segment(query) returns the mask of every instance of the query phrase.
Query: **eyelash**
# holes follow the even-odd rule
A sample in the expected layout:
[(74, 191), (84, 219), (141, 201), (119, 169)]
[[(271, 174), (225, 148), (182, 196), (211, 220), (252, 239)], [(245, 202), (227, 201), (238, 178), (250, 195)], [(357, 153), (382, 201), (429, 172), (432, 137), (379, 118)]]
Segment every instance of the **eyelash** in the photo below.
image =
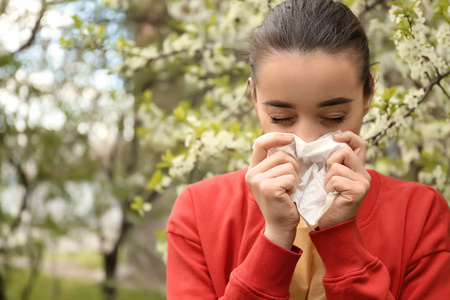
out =
[(327, 122), (339, 124), (339, 123), (343, 123), (344, 121), (344, 117), (341, 117), (337, 118), (325, 118), (323, 119), (327, 121)]
[(276, 124), (285, 123), (289, 120), (290, 120), (290, 118), (280, 119), (274, 118), (270, 118), (272, 119), (272, 123)]
[[(337, 124), (343, 123), (344, 121), (344, 117), (340, 117), (338, 118), (322, 118), (327, 122)], [(285, 123), (291, 119), (292, 118), (279, 119), (275, 118), (271, 118), (272, 120), (271, 122), (274, 124), (281, 124)]]

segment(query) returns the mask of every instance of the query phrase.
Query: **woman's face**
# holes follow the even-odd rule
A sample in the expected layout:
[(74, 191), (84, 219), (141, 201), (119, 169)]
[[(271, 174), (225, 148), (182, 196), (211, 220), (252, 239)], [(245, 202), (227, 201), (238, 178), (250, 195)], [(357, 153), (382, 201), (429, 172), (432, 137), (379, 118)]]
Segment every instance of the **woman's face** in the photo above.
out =
[(346, 54), (328, 54), (320, 52), (306, 55), (290, 54), (285, 53), (274, 55), (266, 59), (258, 67), (258, 83), (256, 87), (252, 83), (252, 91), (256, 88), (256, 96), (253, 100), (257, 114), (264, 132), (285, 132), (294, 133), (306, 142), (310, 142), (329, 132), (338, 130), (349, 131), (359, 134), (363, 117), (369, 111), (371, 97), (364, 99), (363, 94), (363, 84), (359, 78), (359, 72)]

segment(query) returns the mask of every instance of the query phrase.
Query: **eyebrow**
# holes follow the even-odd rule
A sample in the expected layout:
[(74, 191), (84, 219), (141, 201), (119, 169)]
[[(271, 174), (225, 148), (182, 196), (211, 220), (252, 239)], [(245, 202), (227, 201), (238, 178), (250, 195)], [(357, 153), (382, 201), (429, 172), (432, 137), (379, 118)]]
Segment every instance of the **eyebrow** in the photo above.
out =
[(285, 108), (294, 109), (295, 107), (295, 106), (289, 103), (283, 101), (277, 100), (270, 100), (263, 103), (263, 104), (268, 106), (272, 106), (281, 108)]
[(316, 107), (319, 108), (321, 108), (336, 105), (348, 103), (353, 101), (353, 100), (348, 98), (342, 97), (339, 97), (331, 99), (318, 103)]
[[(353, 101), (353, 99), (351, 99), (343, 97), (338, 97), (336, 98), (335, 98), (324, 101), (321, 102), (316, 105), (317, 108), (321, 108), (331, 106), (348, 103)], [(296, 109), (296, 106), (290, 103), (278, 100), (270, 100), (263, 103), (264, 105), (277, 107), (282, 108)]]

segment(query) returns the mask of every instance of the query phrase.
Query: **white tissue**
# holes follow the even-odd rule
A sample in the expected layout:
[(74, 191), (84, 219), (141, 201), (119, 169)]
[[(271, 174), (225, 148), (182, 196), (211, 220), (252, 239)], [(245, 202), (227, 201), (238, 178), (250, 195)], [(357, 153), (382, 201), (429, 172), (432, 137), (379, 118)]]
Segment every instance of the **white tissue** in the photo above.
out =
[[(340, 132), (340, 131), (325, 134), (315, 141), (307, 143), (297, 136), (293, 134), (295, 139), (291, 144), (273, 148), (268, 151), (268, 157), (279, 150), (284, 151), (294, 157), (298, 161), (300, 166), (299, 179), (299, 184), (295, 193), (291, 195), (291, 199), (296, 203), (299, 212), (303, 219), (310, 225), (317, 224), (318, 221), (331, 205), (338, 193), (336, 192), (326, 193), (324, 181), (328, 168), (326, 162), (329, 156), (340, 148), (347, 146), (347, 144), (336, 142), (333, 138), (333, 134)], [(276, 133), (268, 133), (263, 136), (271, 135)]]

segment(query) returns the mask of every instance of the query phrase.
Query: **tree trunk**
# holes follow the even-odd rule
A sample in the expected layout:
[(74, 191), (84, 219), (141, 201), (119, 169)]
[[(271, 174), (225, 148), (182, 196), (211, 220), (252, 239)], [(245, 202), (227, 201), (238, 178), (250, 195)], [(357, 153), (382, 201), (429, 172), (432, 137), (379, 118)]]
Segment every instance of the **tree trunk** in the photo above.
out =
[(0, 300), (6, 300), (5, 290), (5, 286), (3, 276), (4, 275), (0, 274)]
[(24, 288), (22, 291), (21, 299), (24, 300), (29, 300), (32, 291), (35, 286), (39, 273), (39, 269), (38, 271), (39, 266), (35, 266), (37, 267), (33, 267), (30, 271), (30, 275)]
[(29, 242), (27, 244), (27, 249), (29, 264), (30, 273), (27, 281), (22, 291), (21, 296), (21, 300), (29, 300), (32, 292), (37, 280), (39, 275), (39, 271), (42, 260), (43, 250), (43, 245), (36, 243), (32, 241), (30, 236), (31, 228), (29, 228), (27, 237)]
[(125, 216), (123, 216), (120, 231), (119, 236), (112, 250), (108, 253), (103, 253), (104, 264), (105, 280), (104, 278), (103, 288), (104, 300), (113, 300), (116, 298), (117, 288), (116, 275), (119, 249), (126, 235), (131, 227), (131, 223), (126, 220)]
[(114, 300), (116, 296), (116, 284), (115, 275), (117, 263), (117, 256), (118, 252), (116, 248), (112, 252), (104, 254), (104, 263), (105, 279), (103, 285), (104, 300)]

